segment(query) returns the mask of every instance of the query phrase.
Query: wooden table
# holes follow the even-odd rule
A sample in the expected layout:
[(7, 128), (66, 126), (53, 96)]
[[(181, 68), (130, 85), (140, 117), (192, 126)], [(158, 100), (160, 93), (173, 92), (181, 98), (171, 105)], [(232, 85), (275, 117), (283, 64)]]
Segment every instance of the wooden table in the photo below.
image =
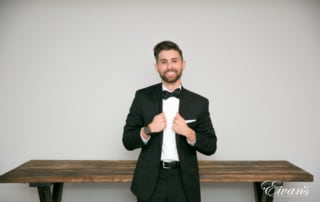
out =
[[(63, 185), (65, 183), (127, 183), (131, 182), (133, 173), (137, 161), (127, 160), (121, 160), (117, 161), (111, 160), (31, 160), (16, 168), (0, 176), (0, 183), (29, 183), (30, 187), (37, 187), (39, 195), (40, 202), (60, 202), (62, 197)], [(273, 196), (267, 193), (263, 186), (281, 186), (283, 182), (295, 181), (298, 182), (309, 182), (313, 181), (313, 175), (294, 165), (287, 161), (199, 161), (200, 179), (201, 183), (232, 182), (245, 182), (254, 184), (255, 197), (257, 202), (269, 202), (273, 201)], [(53, 188), (51, 192), (51, 185)]]

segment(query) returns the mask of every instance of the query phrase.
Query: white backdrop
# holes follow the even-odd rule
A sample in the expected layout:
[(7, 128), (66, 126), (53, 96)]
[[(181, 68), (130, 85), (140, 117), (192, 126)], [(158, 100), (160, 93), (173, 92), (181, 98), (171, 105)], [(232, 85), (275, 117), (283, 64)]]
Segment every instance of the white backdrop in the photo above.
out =
[[(215, 155), (208, 157), (199, 155), (199, 159), (222, 160), (287, 160), (314, 174), (315, 183), (285, 183), (286, 187), (298, 187), (308, 186), (309, 195), (305, 197), (278, 197), (276, 201), (299, 201), (314, 202), (320, 198), (318, 177), (320, 173), (319, 150), (320, 79), (320, 1), (253, 1), (248, 0), (232, 1), (104, 1), (100, 0), (88, 1), (81, 0), (55, 1), (26, 0), (22, 1), (0, 1), (0, 175), (30, 159), (136, 159), (139, 151), (126, 151), (121, 143), (123, 125), (136, 89), (159, 82), (159, 78), (153, 67), (154, 62), (152, 48), (159, 41), (169, 39), (178, 42), (184, 53), (188, 65), (183, 77), (183, 86), (207, 97), (210, 101), (211, 116), (218, 136), (218, 149)], [(63, 202), (107, 201), (132, 202), (136, 199), (129, 190), (129, 184), (66, 184), (63, 195)], [(202, 202), (254, 201), (252, 185), (240, 183), (230, 184), (202, 184)], [(37, 191), (24, 184), (0, 184), (0, 202), (25, 202), (38, 201)]]

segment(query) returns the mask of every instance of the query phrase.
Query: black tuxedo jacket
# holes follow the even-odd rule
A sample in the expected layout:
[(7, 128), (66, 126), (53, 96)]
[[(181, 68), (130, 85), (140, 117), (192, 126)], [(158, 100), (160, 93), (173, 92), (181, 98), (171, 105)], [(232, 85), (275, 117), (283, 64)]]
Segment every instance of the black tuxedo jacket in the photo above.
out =
[[(160, 161), (162, 145), (163, 132), (153, 134), (146, 145), (142, 140), (140, 134), (142, 128), (151, 122), (154, 116), (162, 112), (162, 84), (160, 83), (137, 91), (129, 111), (124, 128), (123, 137), (122, 141), (125, 147), (130, 150), (141, 148), (141, 151), (137, 163), (131, 186), (132, 191), (140, 200), (148, 200), (150, 197), (156, 185), (160, 167)], [(200, 186), (196, 150), (206, 155), (212, 155), (216, 150), (216, 145), (217, 139), (212, 124), (209, 113), (209, 103), (207, 99), (182, 87), (179, 109), (179, 112), (185, 120), (194, 120), (187, 125), (196, 132), (196, 144), (193, 146), (189, 145), (185, 137), (180, 135), (176, 135), (176, 141), (178, 153), (180, 161), (183, 184), (189, 202), (200, 202)]]

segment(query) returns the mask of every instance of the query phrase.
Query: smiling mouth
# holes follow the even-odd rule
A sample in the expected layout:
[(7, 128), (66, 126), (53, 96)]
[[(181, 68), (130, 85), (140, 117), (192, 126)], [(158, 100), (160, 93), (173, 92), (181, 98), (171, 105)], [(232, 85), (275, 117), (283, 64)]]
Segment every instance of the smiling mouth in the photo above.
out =
[(175, 71), (168, 71), (164, 74), (168, 76), (173, 76), (177, 74), (177, 72)]

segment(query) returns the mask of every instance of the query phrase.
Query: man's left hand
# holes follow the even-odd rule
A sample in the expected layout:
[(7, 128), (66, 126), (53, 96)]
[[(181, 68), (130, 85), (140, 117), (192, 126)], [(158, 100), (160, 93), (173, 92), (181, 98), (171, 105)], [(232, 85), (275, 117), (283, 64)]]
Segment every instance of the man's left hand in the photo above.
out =
[(195, 142), (195, 134), (194, 130), (191, 129), (187, 124), (184, 118), (178, 113), (177, 113), (173, 121), (173, 125), (172, 128), (175, 133), (179, 135), (185, 136), (188, 140), (190, 142)]

